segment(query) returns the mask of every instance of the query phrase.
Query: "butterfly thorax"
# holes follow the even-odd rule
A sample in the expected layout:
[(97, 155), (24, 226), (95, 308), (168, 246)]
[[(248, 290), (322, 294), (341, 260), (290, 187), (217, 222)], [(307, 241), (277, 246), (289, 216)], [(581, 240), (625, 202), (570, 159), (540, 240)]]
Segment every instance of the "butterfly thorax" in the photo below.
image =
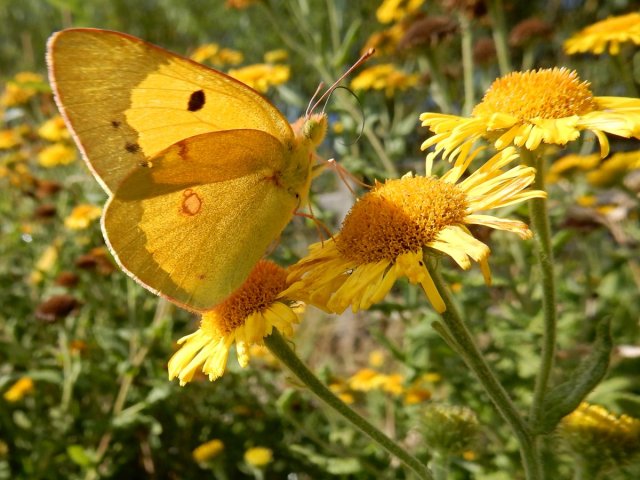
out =
[(325, 114), (313, 114), (309, 116), (302, 117), (292, 124), (292, 128), (294, 132), (294, 140), (291, 149), (292, 159), (288, 166), (287, 171), (283, 172), (287, 184), (292, 186), (293, 192), (291, 192), (299, 198), (300, 205), (306, 204), (309, 189), (312, 177), (311, 172), (315, 157), (315, 149), (323, 140), (326, 134), (327, 128), (327, 118)]

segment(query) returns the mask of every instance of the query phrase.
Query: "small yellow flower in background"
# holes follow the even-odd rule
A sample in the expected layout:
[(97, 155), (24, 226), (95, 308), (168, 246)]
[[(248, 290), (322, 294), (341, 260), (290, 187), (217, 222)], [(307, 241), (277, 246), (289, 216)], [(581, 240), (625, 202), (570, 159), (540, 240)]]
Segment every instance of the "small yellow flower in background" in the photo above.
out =
[(363, 70), (352, 80), (351, 87), (355, 90), (384, 90), (386, 96), (390, 97), (394, 95), (397, 90), (405, 90), (416, 85), (420, 76), (416, 74), (408, 74), (398, 70), (392, 63), (388, 63), (374, 66)]
[(513, 148), (508, 148), (497, 154), (477, 170), (461, 180), (478, 151), (469, 154), (470, 144), (466, 144), (457, 158), (453, 167), (440, 178), (432, 177), (430, 170), (425, 177), (407, 175), (400, 179), (388, 180), (383, 184), (378, 183), (355, 204), (346, 217), (339, 233), (329, 240), (309, 246), (309, 254), (290, 268), (292, 285), (287, 294), (330, 312), (340, 313), (350, 306), (354, 312), (369, 307), (383, 299), (400, 277), (407, 277), (411, 283), (421, 285), (428, 299), (436, 311), (443, 312), (446, 307), (425, 265), (425, 256), (438, 252), (448, 255), (463, 269), (471, 268), (471, 259), (479, 262), (486, 282), (491, 283), (488, 263), (489, 247), (471, 235), (466, 225), (479, 225), (515, 233), (525, 240), (533, 235), (527, 225), (520, 221), (500, 218), (480, 212), (521, 202), (531, 198), (547, 196), (544, 192), (526, 189), (534, 181), (535, 169), (519, 165), (505, 172), (501, 169), (518, 158)]
[(3, 396), (6, 401), (12, 403), (17, 402), (21, 400), (27, 395), (31, 393), (35, 390), (35, 386), (33, 380), (29, 377), (24, 376), (17, 381), (5, 392)]
[(218, 439), (214, 439), (200, 445), (193, 450), (192, 456), (195, 461), (199, 463), (204, 463), (213, 459), (223, 452), (224, 448), (224, 443)]
[(44, 122), (39, 128), (37, 132), (40, 137), (51, 142), (58, 142), (70, 139), (70, 133), (66, 127), (63, 118), (59, 115), (58, 115)]
[(82, 230), (88, 228), (91, 223), (92, 222), (100, 217), (102, 210), (99, 206), (88, 204), (81, 204), (74, 207), (74, 208), (69, 216), (65, 219), (64, 224), (66, 228), (73, 230)]
[(21, 145), (21, 139), (19, 133), (14, 129), (4, 129), (0, 131), (0, 150), (4, 149), (7, 150), (15, 147)]
[(377, 349), (370, 352), (368, 357), (368, 361), (369, 365), (375, 368), (380, 367), (385, 363), (385, 351)]
[(184, 337), (178, 341), (181, 346), (168, 363), (169, 379), (178, 378), (182, 386), (191, 381), (197, 369), (202, 366), (202, 370), (212, 382), (224, 373), (231, 346), (235, 343), (238, 361), (243, 368), (247, 366), (250, 358), (249, 348), (253, 344), (264, 345), (264, 338), (272, 333), (274, 327), (287, 337), (293, 335), (293, 324), (300, 322), (296, 312), (282, 296), (282, 292), (287, 288), (287, 271), (270, 261), (263, 260), (258, 263), (242, 286), (212, 310), (203, 312), (199, 329), (194, 333)]
[(425, 374), (421, 377), (425, 382), (430, 383), (437, 383), (441, 381), (442, 380), (442, 376), (438, 373), (434, 372), (430, 372)]
[(258, 468), (262, 468), (266, 466), (272, 462), (273, 457), (273, 453), (271, 449), (264, 447), (252, 447), (245, 451), (244, 458), (245, 462), (253, 467)]
[(609, 187), (621, 181), (626, 174), (634, 170), (640, 169), (640, 150), (628, 152), (620, 152), (613, 155), (602, 163), (597, 169), (587, 173), (587, 181), (592, 185), (598, 187)]
[(363, 54), (372, 48), (376, 50), (376, 54), (388, 55), (394, 53), (398, 46), (400, 41), (406, 33), (407, 26), (405, 22), (399, 22), (384, 30), (372, 33), (365, 43), (361, 50), (361, 54)]
[(334, 378), (328, 383), (328, 387), (340, 400), (349, 405), (355, 403), (355, 399), (352, 391), (347, 382), (341, 379)]
[(569, 55), (587, 52), (597, 54), (603, 53), (608, 48), (610, 55), (618, 55), (620, 51), (620, 44), (629, 43), (640, 45), (640, 13), (634, 12), (625, 15), (610, 17), (589, 26), (580, 31), (564, 42), (564, 50)]
[(56, 143), (46, 147), (38, 153), (38, 161), (41, 166), (46, 168), (50, 168), (62, 165), (67, 165), (75, 161), (77, 157), (76, 149), (64, 143)]
[(405, 405), (415, 405), (430, 400), (432, 396), (432, 394), (430, 390), (418, 384), (411, 384), (404, 392), (404, 398), (403, 400)]
[(365, 392), (382, 388), (382, 386), (386, 381), (386, 375), (372, 369), (365, 368), (360, 370), (347, 380), (351, 389), (355, 391), (361, 391)]
[(404, 376), (401, 374), (395, 373), (397, 374), (390, 374), (385, 376), (384, 381), (381, 386), (381, 389), (386, 392), (397, 396), (403, 393), (404, 389), (403, 384), (404, 380)]
[(273, 64), (278, 63), (282, 63), (287, 61), (289, 56), (288, 51), (284, 49), (276, 49), (268, 51), (264, 54), (264, 59), (265, 63)]
[(56, 264), (58, 259), (60, 246), (60, 240), (57, 239), (43, 251), (36, 263), (33, 271), (30, 276), (30, 283), (34, 285), (40, 283), (43, 279), (43, 273), (50, 272)]
[(286, 83), (290, 77), (290, 70), (289, 66), (284, 65), (254, 64), (242, 68), (229, 70), (228, 74), (232, 77), (244, 83), (262, 93), (267, 92), (270, 87), (280, 85)]
[(548, 183), (555, 183), (559, 181), (562, 176), (576, 170), (580, 171), (591, 170), (595, 168), (600, 163), (601, 159), (599, 154), (582, 155), (576, 154), (569, 154), (553, 161), (547, 172), (546, 181)]
[(637, 458), (640, 453), (640, 420), (624, 415), (618, 416), (597, 405), (593, 405), (583, 402), (575, 411), (562, 419), (558, 431), (559, 437), (568, 449), (585, 464), (586, 468), (585, 474), (592, 478), (598, 473), (609, 469), (623, 466)]
[(240, 10), (248, 8), (253, 5), (258, 3), (262, 0), (226, 0), (225, 7), (227, 8), (236, 9)]
[(541, 143), (563, 145), (578, 138), (581, 132), (586, 130), (594, 133), (599, 140), (602, 158), (609, 153), (609, 143), (605, 133), (627, 137), (640, 138), (640, 99), (620, 97), (594, 97), (587, 82), (581, 82), (576, 73), (565, 68), (555, 68), (511, 73), (494, 81), (481, 102), (474, 109), (471, 117), (467, 118), (444, 114), (427, 112), (421, 115), (422, 125), (430, 128), (435, 134), (421, 145), (423, 150), (435, 145), (437, 149), (427, 157), (432, 159), (439, 151), (444, 151), (444, 158), (454, 154), (463, 143), (472, 142), (484, 137), (491, 141), (498, 150), (512, 144), (535, 151)]
[(381, 4), (376, 11), (376, 17), (380, 23), (385, 24), (401, 20), (405, 17), (418, 11), (423, 4), (425, 0), (383, 0)]
[(14, 76), (14, 78), (6, 83), (4, 91), (0, 97), (0, 106), (9, 107), (25, 104), (40, 91), (43, 91), (48, 88), (43, 76), (39, 74), (31, 72), (20, 72)]
[(239, 65), (244, 59), (242, 52), (227, 48), (220, 48), (219, 44), (211, 43), (199, 46), (191, 55), (190, 58), (195, 61), (201, 63), (207, 62), (214, 66), (219, 67), (227, 65)]

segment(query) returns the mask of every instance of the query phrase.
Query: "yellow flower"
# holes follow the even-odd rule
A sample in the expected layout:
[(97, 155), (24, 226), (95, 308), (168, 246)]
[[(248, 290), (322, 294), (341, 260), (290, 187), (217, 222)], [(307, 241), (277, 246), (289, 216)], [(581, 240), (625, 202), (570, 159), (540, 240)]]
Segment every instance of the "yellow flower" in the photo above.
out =
[(373, 66), (362, 71), (352, 80), (351, 87), (356, 90), (385, 90), (386, 96), (390, 97), (394, 95), (396, 90), (405, 90), (416, 85), (418, 81), (419, 76), (415, 74), (407, 74), (399, 70), (392, 64), (388, 63)]
[(0, 97), (0, 105), (7, 107), (11, 107), (23, 104), (27, 102), (40, 91), (42, 91), (47, 88), (43, 76), (32, 72), (20, 72), (11, 80), (6, 83), (4, 91)]
[(587, 478), (595, 478), (596, 473), (610, 468), (622, 466), (637, 457), (640, 453), (640, 420), (624, 415), (618, 416), (609, 412), (603, 407), (583, 402), (575, 411), (562, 419), (558, 432), (560, 437), (569, 450), (585, 464), (586, 475), (592, 474)]
[(21, 144), (21, 138), (16, 129), (5, 129), (0, 131), (0, 150), (4, 149), (7, 150), (13, 148)]
[(610, 17), (589, 26), (580, 31), (564, 42), (564, 49), (567, 54), (572, 54), (588, 52), (596, 54), (602, 54), (608, 45), (610, 55), (615, 55), (619, 54), (620, 48), (620, 44), (630, 42), (636, 45), (640, 45), (640, 13), (634, 12), (625, 15)]
[(492, 141), (497, 149), (501, 149), (511, 144), (535, 151), (541, 143), (564, 145), (577, 139), (582, 131), (587, 130), (593, 132), (599, 140), (602, 158), (608, 154), (609, 144), (605, 132), (628, 138), (640, 138), (640, 100), (622, 97), (594, 97), (587, 82), (581, 82), (576, 72), (563, 68), (555, 68), (512, 73), (494, 81), (481, 102), (474, 109), (470, 118), (428, 112), (421, 115), (422, 125), (430, 128), (435, 134), (423, 143), (422, 150), (436, 144), (436, 151), (431, 156), (444, 149), (444, 158), (455, 153), (461, 144), (486, 137)]
[(386, 376), (375, 370), (366, 368), (360, 370), (353, 375), (348, 381), (349, 387), (355, 391), (364, 391), (364, 392), (382, 388), (382, 386), (386, 381)]
[(241, 64), (244, 58), (242, 52), (236, 50), (225, 48), (220, 48), (219, 44), (212, 43), (199, 46), (192, 54), (190, 58), (195, 61), (201, 63), (207, 62), (215, 66), (236, 65)]
[(596, 167), (600, 163), (601, 159), (599, 154), (582, 155), (574, 154), (569, 154), (553, 161), (547, 173), (546, 180), (547, 183), (554, 183), (558, 181), (562, 175), (574, 170), (590, 170)]
[(280, 63), (284, 62), (288, 60), (288, 51), (284, 49), (276, 49), (268, 51), (264, 54), (264, 59), (265, 63), (273, 64), (276, 63)]
[(328, 383), (328, 387), (340, 400), (349, 405), (355, 403), (355, 399), (353, 394), (348, 384), (344, 380), (335, 378)]
[(376, 16), (379, 22), (385, 24), (401, 20), (405, 17), (418, 11), (424, 2), (424, 0), (383, 0), (383, 1), (376, 11)]
[(405, 390), (404, 395), (404, 403), (407, 405), (413, 405), (421, 403), (431, 399), (432, 394), (430, 390), (418, 384), (412, 384)]
[(5, 392), (3, 396), (6, 401), (12, 403), (18, 402), (27, 395), (33, 392), (35, 388), (33, 380), (29, 377), (24, 376), (17, 381)]
[(381, 367), (385, 362), (385, 355), (383, 350), (374, 350), (369, 353), (368, 363), (373, 367)]
[(271, 449), (264, 447), (252, 447), (247, 450), (244, 455), (244, 459), (246, 463), (256, 468), (262, 468), (271, 463), (273, 457), (273, 453)]
[(228, 74), (232, 77), (248, 85), (258, 91), (264, 93), (272, 86), (280, 85), (285, 83), (289, 80), (290, 74), (290, 70), (289, 66), (283, 65), (255, 64), (240, 68), (229, 70)]
[(601, 164), (599, 168), (587, 173), (587, 181), (592, 185), (598, 187), (609, 187), (620, 181), (627, 173), (633, 170), (640, 169), (640, 150), (616, 153)]
[(61, 116), (57, 115), (43, 123), (38, 130), (38, 135), (44, 139), (53, 142), (58, 142), (70, 139), (70, 133), (67, 129), (63, 119)]
[(75, 161), (77, 156), (75, 148), (63, 143), (56, 143), (46, 147), (38, 153), (38, 161), (40, 165), (46, 168), (50, 168), (61, 165), (67, 165)]
[(396, 373), (397, 374), (390, 374), (385, 376), (384, 381), (381, 386), (381, 389), (386, 392), (397, 396), (398, 395), (402, 394), (404, 389), (403, 384), (404, 380), (404, 376)]
[(226, 8), (237, 9), (239, 10), (248, 8), (253, 5), (258, 3), (262, 0), (226, 0), (225, 6)]
[(100, 217), (101, 213), (101, 207), (89, 204), (80, 204), (74, 208), (69, 216), (64, 220), (65, 227), (72, 230), (82, 230), (88, 228), (91, 222)]
[(365, 43), (361, 50), (361, 54), (363, 54), (372, 48), (376, 50), (376, 53), (383, 54), (392, 54), (396, 49), (400, 41), (408, 28), (405, 22), (399, 22), (384, 30), (372, 33)]
[(258, 263), (242, 286), (212, 310), (203, 312), (199, 329), (194, 333), (184, 337), (177, 342), (182, 345), (168, 363), (169, 379), (178, 378), (183, 386), (192, 379), (197, 369), (202, 366), (202, 370), (212, 382), (224, 373), (231, 346), (235, 343), (239, 363), (244, 369), (250, 360), (250, 348), (252, 344), (264, 345), (263, 339), (272, 333), (274, 327), (286, 336), (292, 336), (294, 324), (299, 322), (297, 314), (281, 294), (287, 287), (287, 272), (272, 262), (264, 260)]
[(367, 308), (383, 299), (398, 278), (407, 277), (411, 283), (420, 284), (434, 308), (439, 312), (445, 311), (445, 305), (425, 265), (425, 255), (444, 254), (450, 256), (462, 269), (469, 269), (472, 260), (479, 262), (487, 283), (491, 281), (488, 263), (489, 247), (472, 236), (467, 226), (476, 224), (516, 233), (523, 239), (531, 238), (532, 233), (524, 223), (478, 213), (485, 210), (511, 205), (535, 197), (545, 197), (545, 192), (526, 190), (535, 177), (534, 169), (520, 165), (506, 171), (500, 170), (518, 157), (512, 147), (495, 155), (476, 171), (461, 179), (477, 152), (469, 155), (470, 145), (465, 145), (452, 168), (440, 178), (432, 177), (429, 170), (426, 177), (405, 175), (402, 179), (388, 180), (383, 184), (378, 183), (354, 205), (344, 221), (340, 232), (330, 240), (310, 246), (310, 254), (291, 267), (291, 285), (288, 294), (331, 312), (342, 312), (349, 306), (355, 311)]
[(211, 460), (218, 456), (224, 449), (224, 445), (222, 441), (218, 439), (214, 439), (200, 445), (193, 450), (192, 455), (195, 461), (199, 463), (203, 463)]

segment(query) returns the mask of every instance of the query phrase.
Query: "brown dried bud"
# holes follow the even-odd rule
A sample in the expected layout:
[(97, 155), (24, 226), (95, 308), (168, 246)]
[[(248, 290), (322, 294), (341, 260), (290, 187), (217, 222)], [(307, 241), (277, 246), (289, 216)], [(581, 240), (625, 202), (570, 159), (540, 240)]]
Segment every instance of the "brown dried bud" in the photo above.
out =
[(46, 219), (51, 218), (55, 216), (57, 212), (56, 206), (49, 204), (42, 204), (37, 207), (34, 213), (35, 218), (40, 219)]
[(545, 39), (550, 37), (553, 31), (552, 26), (546, 22), (538, 18), (529, 18), (518, 23), (510, 32), (508, 41), (510, 46), (517, 47), (521, 47), (536, 40)]
[(468, 17), (477, 19), (485, 16), (488, 12), (486, 4), (484, 0), (442, 0), (442, 5), (445, 10), (450, 11), (458, 10), (465, 13)]
[(51, 297), (36, 307), (35, 315), (37, 319), (47, 323), (51, 323), (64, 318), (80, 305), (80, 302), (74, 297), (68, 294), (56, 295)]
[(473, 48), (473, 53), (472, 53), (474, 62), (479, 65), (486, 65), (491, 63), (495, 60), (496, 56), (496, 49), (494, 41), (491, 37), (482, 37), (477, 40)]
[(35, 195), (40, 199), (48, 197), (54, 195), (62, 189), (62, 186), (58, 183), (54, 181), (37, 179), (36, 184), (36, 188)]
[(74, 287), (78, 284), (79, 280), (79, 276), (75, 273), (70, 271), (63, 271), (56, 277), (55, 284), (60, 286), (67, 287)]
[(399, 49), (409, 49), (417, 47), (434, 47), (452, 35), (457, 32), (458, 26), (456, 22), (449, 17), (443, 16), (427, 16), (412, 23), (407, 29), (399, 44)]

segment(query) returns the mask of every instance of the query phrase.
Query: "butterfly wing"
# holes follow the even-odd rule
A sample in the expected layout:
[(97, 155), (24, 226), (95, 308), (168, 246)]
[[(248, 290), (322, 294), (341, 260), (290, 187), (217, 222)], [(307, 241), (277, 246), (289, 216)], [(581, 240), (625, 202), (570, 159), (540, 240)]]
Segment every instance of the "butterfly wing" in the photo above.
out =
[(200, 135), (178, 142), (145, 165), (137, 167), (121, 184), (109, 202), (103, 218), (103, 230), (110, 246), (121, 266), (146, 287), (187, 308), (198, 310), (209, 309), (227, 296), (243, 282), (255, 264), (289, 221), (297, 203), (296, 195), (281, 182), (282, 167), (287, 154), (282, 144), (271, 135), (257, 130), (235, 130)]
[(252, 129), (267, 133), (287, 146), (293, 140), (293, 134), (290, 125), (277, 109), (256, 91), (231, 77), (126, 34), (103, 30), (82, 28), (65, 30), (55, 34), (49, 39), (47, 56), (50, 77), (58, 105), (76, 139), (89, 166), (108, 192), (115, 190), (125, 177), (141, 163), (155, 156), (177, 142), (201, 133), (238, 129)]

